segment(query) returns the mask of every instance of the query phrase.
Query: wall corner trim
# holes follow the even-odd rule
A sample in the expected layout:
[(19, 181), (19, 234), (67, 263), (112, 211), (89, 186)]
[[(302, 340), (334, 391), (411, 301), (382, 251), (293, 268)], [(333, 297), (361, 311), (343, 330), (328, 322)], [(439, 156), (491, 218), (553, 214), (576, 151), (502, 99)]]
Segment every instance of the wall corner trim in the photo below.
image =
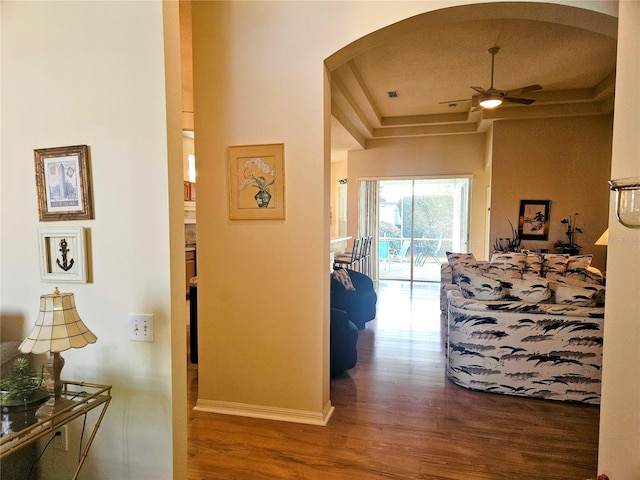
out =
[(199, 399), (193, 409), (196, 411), (257, 418), (313, 425), (326, 426), (335, 409), (329, 400), (322, 412), (317, 412), (266, 406), (221, 401), (203, 400)]

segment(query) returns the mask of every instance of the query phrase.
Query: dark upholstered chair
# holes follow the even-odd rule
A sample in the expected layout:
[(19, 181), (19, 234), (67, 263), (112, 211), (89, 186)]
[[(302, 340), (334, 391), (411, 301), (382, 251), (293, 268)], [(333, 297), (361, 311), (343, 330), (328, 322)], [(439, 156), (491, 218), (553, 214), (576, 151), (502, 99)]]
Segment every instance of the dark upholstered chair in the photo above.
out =
[(190, 305), (190, 359), (191, 363), (196, 364), (198, 363), (198, 322), (197, 289), (197, 277), (192, 277), (190, 280), (189, 293)]
[(357, 351), (358, 329), (349, 319), (347, 313), (341, 310), (331, 308), (330, 317), (330, 356), (331, 376), (334, 377), (340, 375), (346, 370), (353, 368), (356, 364), (357, 360)]
[(343, 310), (348, 314), (350, 320), (355, 324), (358, 329), (363, 329), (368, 321), (373, 320), (376, 315), (376, 311), (377, 295), (374, 289), (372, 279), (361, 273), (351, 270), (344, 270), (347, 272), (355, 290), (348, 290), (333, 274), (331, 282), (331, 307)]

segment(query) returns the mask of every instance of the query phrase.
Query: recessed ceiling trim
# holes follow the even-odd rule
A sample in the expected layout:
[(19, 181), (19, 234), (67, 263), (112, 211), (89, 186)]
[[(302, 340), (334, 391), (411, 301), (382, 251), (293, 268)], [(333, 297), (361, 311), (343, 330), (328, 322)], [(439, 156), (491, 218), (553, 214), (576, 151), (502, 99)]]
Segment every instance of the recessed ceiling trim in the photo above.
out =
[(607, 97), (613, 97), (615, 90), (616, 71), (613, 71), (598, 84), (594, 88), (594, 100), (601, 100)]
[(360, 132), (344, 114), (340, 108), (336, 104), (332, 102), (331, 113), (335, 118), (353, 138), (359, 145), (365, 148), (366, 140), (365, 136), (360, 133)]
[(454, 134), (469, 133), (476, 133), (477, 128), (475, 123), (465, 123), (463, 124), (448, 124), (428, 125), (404, 127), (375, 128), (373, 134), (374, 138), (403, 137)]
[(599, 103), (590, 102), (592, 103), (579, 103), (547, 104), (549, 105), (538, 104), (517, 108), (498, 108), (494, 110), (483, 110), (483, 119), (488, 120), (515, 119), (557, 117), (563, 116), (568, 117), (572, 116), (595, 115), (603, 113)]
[(468, 112), (458, 112), (460, 113), (440, 114), (434, 114), (394, 117), (383, 117), (381, 124), (383, 127), (392, 126), (404, 126), (426, 124), (451, 123), (464, 122), (468, 121)]
[(373, 131), (373, 127), (364, 113), (350, 92), (346, 87), (340, 78), (332, 78), (332, 84), (335, 88), (342, 96), (345, 100), (350, 110), (354, 113), (365, 129), (370, 135)]
[[(612, 111), (614, 100), (617, 20), (613, 14), (570, 6), (507, 1), (447, 8), (406, 19), (361, 38), (325, 60), (332, 79), (332, 113), (362, 145), (372, 138), (399, 138), (406, 136), (464, 134), (482, 132), (494, 121), (502, 120), (605, 114)], [(539, 84), (544, 89), (511, 95), (536, 101), (533, 105), (505, 104), (492, 111), (478, 108), (478, 95), (470, 96), (469, 85), (480, 85), (486, 73), (474, 51), (482, 52), (497, 42), (496, 31), (502, 36), (501, 53), (504, 57), (496, 74), (500, 80), (498, 86), (508, 92), (516, 85)], [(455, 106), (441, 105), (444, 98), (466, 99)], [(398, 98), (388, 99), (389, 90), (398, 90), (401, 94)]]
[(367, 86), (361, 73), (357, 67), (354, 61), (349, 61), (348, 64), (349, 69), (362, 93), (365, 97), (367, 101), (367, 105), (377, 120), (379, 125), (381, 122), (381, 115), (378, 107), (375, 102), (371, 93)]

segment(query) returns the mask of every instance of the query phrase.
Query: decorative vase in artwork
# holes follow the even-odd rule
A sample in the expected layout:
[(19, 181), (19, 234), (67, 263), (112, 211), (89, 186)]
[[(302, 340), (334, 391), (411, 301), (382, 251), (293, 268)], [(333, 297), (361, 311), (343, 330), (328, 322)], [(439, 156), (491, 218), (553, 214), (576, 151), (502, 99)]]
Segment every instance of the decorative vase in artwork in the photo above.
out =
[(254, 197), (256, 201), (259, 208), (265, 208), (268, 206), (271, 199), (271, 195), (268, 191), (264, 190), (260, 190)]

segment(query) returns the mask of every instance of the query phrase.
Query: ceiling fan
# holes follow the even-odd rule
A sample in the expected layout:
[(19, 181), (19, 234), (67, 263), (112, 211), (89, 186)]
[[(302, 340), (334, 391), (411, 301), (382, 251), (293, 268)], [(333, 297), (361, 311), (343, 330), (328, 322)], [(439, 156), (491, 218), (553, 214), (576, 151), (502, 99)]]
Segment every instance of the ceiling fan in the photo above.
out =
[[(523, 87), (507, 91), (495, 89), (493, 85), (494, 77), (494, 71), (495, 55), (499, 52), (500, 48), (495, 46), (488, 50), (492, 57), (491, 70), (491, 81), (490, 88), (486, 90), (480, 87), (474, 86), (469, 87), (478, 92), (477, 98), (479, 106), (475, 108), (485, 108), (490, 109), (495, 108), (504, 103), (511, 103), (527, 105), (534, 103), (536, 100), (514, 97), (512, 95), (525, 93), (543, 89), (540, 85), (536, 84)], [(442, 104), (448, 104), (471, 100), (471, 99), (456, 100), (440, 102)]]

